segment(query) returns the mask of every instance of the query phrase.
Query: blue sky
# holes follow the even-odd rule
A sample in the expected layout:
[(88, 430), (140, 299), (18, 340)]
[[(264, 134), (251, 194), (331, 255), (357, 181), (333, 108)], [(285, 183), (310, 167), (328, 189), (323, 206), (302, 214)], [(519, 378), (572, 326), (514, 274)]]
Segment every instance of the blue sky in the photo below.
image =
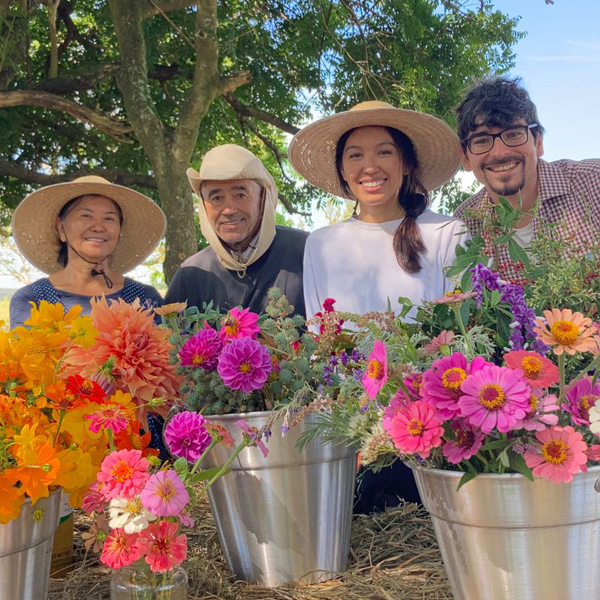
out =
[(524, 83), (537, 107), (540, 120), (546, 129), (545, 140), (545, 160), (555, 160), (562, 158), (580, 159), (600, 157), (600, 119), (598, 112), (600, 93), (600, 0), (555, 0), (554, 5), (548, 5), (542, 0), (495, 0), (494, 7), (509, 15), (522, 17), (517, 30), (529, 33), (516, 46), (516, 65), (511, 73), (522, 77)]

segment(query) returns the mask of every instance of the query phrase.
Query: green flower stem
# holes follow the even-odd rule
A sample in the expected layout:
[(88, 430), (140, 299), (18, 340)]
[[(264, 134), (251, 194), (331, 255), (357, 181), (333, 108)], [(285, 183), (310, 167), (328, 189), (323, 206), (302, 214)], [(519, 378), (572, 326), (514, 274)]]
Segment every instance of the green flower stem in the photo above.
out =
[(572, 381), (576, 381), (588, 374), (590, 370), (595, 369), (595, 372), (593, 378), (594, 383), (600, 374), (598, 368), (600, 364), (600, 354), (594, 358), (587, 366), (580, 370), (580, 371), (577, 375)]
[(484, 457), (482, 452), (478, 452), (476, 455), (476, 456), (484, 465), (486, 469), (489, 468), (489, 464), (487, 459)]
[(564, 399), (565, 391), (565, 357), (564, 353), (559, 355), (558, 356), (558, 366), (560, 379), (559, 386), (559, 393), (558, 404), (561, 405)]
[(244, 449), (249, 445), (250, 439), (245, 434), (243, 442), (239, 444), (216, 474), (208, 481), (201, 491), (189, 505), (188, 512), (201, 500), (213, 483), (228, 471), (231, 464), (240, 453)]
[(111, 452), (116, 450), (116, 448), (114, 444), (114, 435), (112, 429), (108, 428), (106, 429), (108, 437), (109, 445)]
[(65, 411), (61, 410), (60, 413), (59, 419), (55, 436), (53, 443), (53, 445), (56, 445), (60, 432), (63, 421), (65, 417)]
[(468, 351), (470, 360), (475, 359), (475, 352), (467, 333), (464, 323), (460, 314), (460, 309), (461, 303), (456, 304), (452, 304), (451, 307), (454, 313), (456, 321), (460, 329), (465, 341)]
[(194, 475), (200, 466), (201, 463), (208, 454), (212, 449), (220, 441), (217, 437), (217, 439), (212, 440), (210, 444), (205, 450), (195, 463), (189, 475)]

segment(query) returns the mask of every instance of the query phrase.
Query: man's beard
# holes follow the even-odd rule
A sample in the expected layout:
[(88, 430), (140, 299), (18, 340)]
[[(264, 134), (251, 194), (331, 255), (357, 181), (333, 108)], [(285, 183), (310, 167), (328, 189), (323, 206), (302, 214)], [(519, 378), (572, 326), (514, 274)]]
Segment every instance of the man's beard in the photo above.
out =
[(520, 158), (516, 160), (512, 156), (501, 161), (494, 161), (482, 166), (486, 167), (493, 166), (498, 166), (512, 162), (517, 162), (521, 169), (521, 174), (517, 181), (514, 180), (514, 176), (507, 176), (505, 181), (500, 180), (488, 181), (486, 183), (490, 190), (496, 194), (503, 197), (516, 195), (525, 187), (525, 166), (523, 162)]

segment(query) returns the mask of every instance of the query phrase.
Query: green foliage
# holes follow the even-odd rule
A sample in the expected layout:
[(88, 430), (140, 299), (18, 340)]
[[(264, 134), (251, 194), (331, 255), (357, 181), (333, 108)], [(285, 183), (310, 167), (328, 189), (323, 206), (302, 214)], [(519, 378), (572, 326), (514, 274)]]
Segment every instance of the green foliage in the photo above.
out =
[[(508, 70), (515, 60), (511, 48), (522, 34), (515, 32), (518, 20), (507, 17), (488, 3), (468, 2), (460, 5), (434, 0), (370, 0), (363, 2), (340, 0), (229, 0), (218, 2), (219, 65), (222, 77), (248, 70), (252, 81), (234, 92), (238, 102), (278, 117), (292, 126), (310, 121), (315, 115), (340, 111), (359, 101), (372, 98), (385, 99), (398, 106), (431, 112), (452, 123), (452, 112), (465, 86), (476, 76)], [(126, 119), (123, 100), (116, 82), (120, 57), (108, 3), (80, 0), (77, 5), (64, 1), (59, 5), (59, 77), (48, 80), (50, 44), (47, 9), (43, 3), (34, 4), (25, 14), (18, 3), (12, 3), (0, 22), (0, 91), (42, 89), (118, 119)], [(129, 143), (121, 143), (96, 129), (57, 112), (38, 107), (20, 106), (0, 111), (0, 150), (8, 163), (21, 172), (16, 178), (0, 167), (0, 195), (5, 223), (17, 203), (37, 185), (31, 173), (64, 174), (101, 168), (146, 175), (152, 173), (149, 160), (133, 134)], [(144, 20), (151, 101), (167, 132), (176, 124), (184, 101), (190, 93), (196, 56), (193, 44), (197, 7), (190, 2), (190, 7)], [(202, 122), (196, 150), (195, 167), (209, 147), (228, 142), (244, 144), (260, 156), (275, 177), (286, 206), (306, 213), (311, 205), (324, 203), (325, 196), (310, 186), (300, 186), (284, 160), (288, 138), (272, 124), (259, 117), (238, 113), (224, 97), (216, 98)], [(161, 201), (152, 187), (141, 189)]]

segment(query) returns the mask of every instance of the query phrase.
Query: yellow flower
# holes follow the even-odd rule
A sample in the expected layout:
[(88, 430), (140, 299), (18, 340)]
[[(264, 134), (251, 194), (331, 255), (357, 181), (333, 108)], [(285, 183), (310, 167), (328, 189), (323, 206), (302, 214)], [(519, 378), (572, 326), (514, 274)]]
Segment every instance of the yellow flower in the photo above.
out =
[(104, 435), (102, 430), (96, 433), (89, 430), (90, 420), (85, 418), (88, 415), (97, 412), (101, 409), (100, 405), (95, 403), (91, 403), (84, 407), (79, 409), (69, 411), (64, 417), (61, 430), (69, 433), (76, 444), (85, 447), (98, 442)]
[(71, 325), (69, 336), (74, 343), (84, 348), (90, 348), (95, 342), (97, 334), (97, 330), (93, 326), (92, 318), (87, 316), (81, 317), (79, 316), (74, 319)]
[(61, 486), (69, 494), (77, 492), (83, 488), (83, 493), (95, 479), (100, 465), (94, 465), (92, 461), (92, 455), (88, 452), (84, 452), (79, 448), (72, 449), (68, 448), (61, 451), (57, 454), (57, 459), (61, 462), (61, 467), (57, 478), (55, 484)]
[(16, 456), (26, 462), (30, 462), (34, 460), (36, 455), (36, 451), (42, 443), (48, 442), (46, 435), (36, 435), (37, 424), (35, 422), (33, 425), (27, 424), (22, 427), (20, 434), (15, 434), (14, 438), (15, 446), (13, 451)]
[(168, 316), (172, 314), (176, 314), (183, 311), (187, 308), (187, 302), (179, 302), (177, 303), (170, 303), (154, 309), (154, 312), (160, 316)]

